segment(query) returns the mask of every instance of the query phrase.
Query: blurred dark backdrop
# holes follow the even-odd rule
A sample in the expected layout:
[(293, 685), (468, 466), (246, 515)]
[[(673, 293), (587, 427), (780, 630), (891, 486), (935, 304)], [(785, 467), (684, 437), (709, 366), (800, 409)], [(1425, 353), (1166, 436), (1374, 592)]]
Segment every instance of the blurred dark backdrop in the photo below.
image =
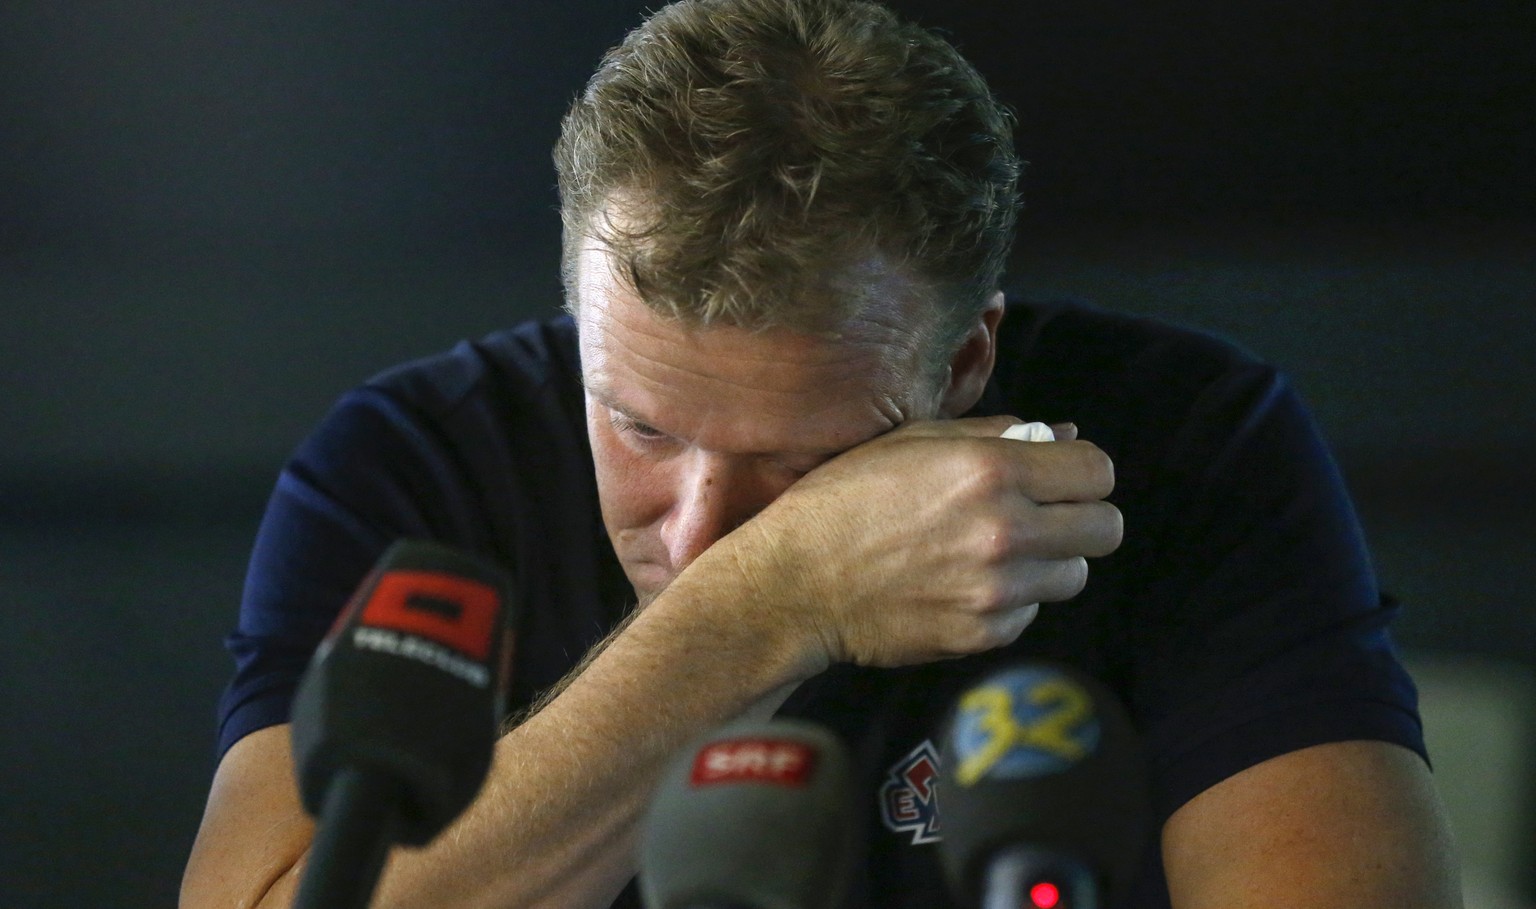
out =
[[(245, 556), (267, 490), (285, 456), (338, 394), (383, 367), (558, 307), (558, 225), (549, 152), (562, 110), (606, 47), (638, 20), (645, 2), (116, 2), (0, 4), (0, 597), (0, 715), (7, 730), (0, 809), (0, 896), (8, 907), (170, 905), (212, 771), (212, 708), (228, 667), (218, 641), (233, 620)], [(952, 4), (903, 0), (896, 7), (951, 34), (1018, 112), (1028, 200), (1011, 277), (1019, 289), (1163, 316), (1218, 332), (1287, 367), (1314, 406), (1354, 487), (1385, 583), (1407, 604), (1398, 635), (1408, 648), (1536, 661), (1533, 552), (1536, 250), (1535, 5), (1518, 0), (1122, 4), (1089, 0)]]

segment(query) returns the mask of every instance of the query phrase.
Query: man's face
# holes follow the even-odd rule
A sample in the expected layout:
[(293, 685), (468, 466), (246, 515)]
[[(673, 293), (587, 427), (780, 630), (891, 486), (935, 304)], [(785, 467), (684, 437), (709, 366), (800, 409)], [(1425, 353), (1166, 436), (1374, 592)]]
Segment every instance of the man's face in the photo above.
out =
[(832, 339), (781, 329), (752, 331), (730, 326), (689, 329), (654, 313), (610, 273), (608, 255), (595, 247), (582, 252), (578, 264), (578, 323), (588, 425), (604, 522), (624, 569), (644, 606), (705, 549), (760, 511), (808, 471), (837, 454), (914, 418), (933, 418), (937, 400), (933, 379), (926, 379), (912, 329), (913, 288), (887, 270), (871, 268), (858, 280), (870, 300), (908, 302), (877, 303)]

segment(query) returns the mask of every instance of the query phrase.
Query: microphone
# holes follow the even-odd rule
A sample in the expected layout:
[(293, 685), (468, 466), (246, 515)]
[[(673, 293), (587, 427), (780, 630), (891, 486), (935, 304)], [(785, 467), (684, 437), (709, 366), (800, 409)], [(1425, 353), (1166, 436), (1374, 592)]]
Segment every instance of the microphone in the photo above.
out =
[(939, 850), (952, 890), (965, 905), (996, 909), (1091, 909), (1114, 902), (1128, 890), (1138, 870), (1151, 825), (1148, 771), (1138, 738), (1122, 706), (1102, 683), (1076, 670), (1049, 664), (1028, 664), (997, 671), (961, 694), (942, 740), (939, 802), (944, 831)]
[(804, 721), (778, 720), (770, 722), (727, 726), (682, 752), (665, 773), (642, 824), (639, 862), (642, 899), (647, 909), (827, 909), (839, 905), (848, 882), (855, 834), (849, 763), (843, 747), (830, 732)]
[(359, 587), (312, 658), (296, 693), (292, 722), (293, 752), (303, 806), (319, 823), (295, 904), (296, 909), (361, 909), (368, 904), (392, 842), (424, 846), (474, 799), (491, 763), (512, 647), (512, 582), (499, 568), (437, 543), (402, 539), (390, 547)]

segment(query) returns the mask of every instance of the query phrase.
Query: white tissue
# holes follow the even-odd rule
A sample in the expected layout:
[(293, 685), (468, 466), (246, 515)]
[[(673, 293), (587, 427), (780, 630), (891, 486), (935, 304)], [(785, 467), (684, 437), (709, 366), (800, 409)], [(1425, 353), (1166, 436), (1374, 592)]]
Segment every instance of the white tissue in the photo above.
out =
[(1051, 427), (1041, 422), (1030, 422), (1010, 426), (1000, 434), (1002, 438), (1012, 439), (1021, 441), (1042, 442), (1054, 441), (1055, 437)]

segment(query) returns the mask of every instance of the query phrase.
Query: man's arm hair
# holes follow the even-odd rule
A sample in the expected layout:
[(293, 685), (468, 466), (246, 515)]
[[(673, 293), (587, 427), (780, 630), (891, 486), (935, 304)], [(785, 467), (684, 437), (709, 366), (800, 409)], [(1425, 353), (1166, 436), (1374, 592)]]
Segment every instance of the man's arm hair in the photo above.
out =
[(570, 687), (573, 682), (626, 630), (634, 619), (638, 610), (632, 608), (612, 630), (586, 652), (576, 666), (553, 685), (538, 694), (529, 705), (511, 712), (505, 717), (501, 725), (501, 731), (504, 735), (521, 725), (528, 719), (546, 708)]

